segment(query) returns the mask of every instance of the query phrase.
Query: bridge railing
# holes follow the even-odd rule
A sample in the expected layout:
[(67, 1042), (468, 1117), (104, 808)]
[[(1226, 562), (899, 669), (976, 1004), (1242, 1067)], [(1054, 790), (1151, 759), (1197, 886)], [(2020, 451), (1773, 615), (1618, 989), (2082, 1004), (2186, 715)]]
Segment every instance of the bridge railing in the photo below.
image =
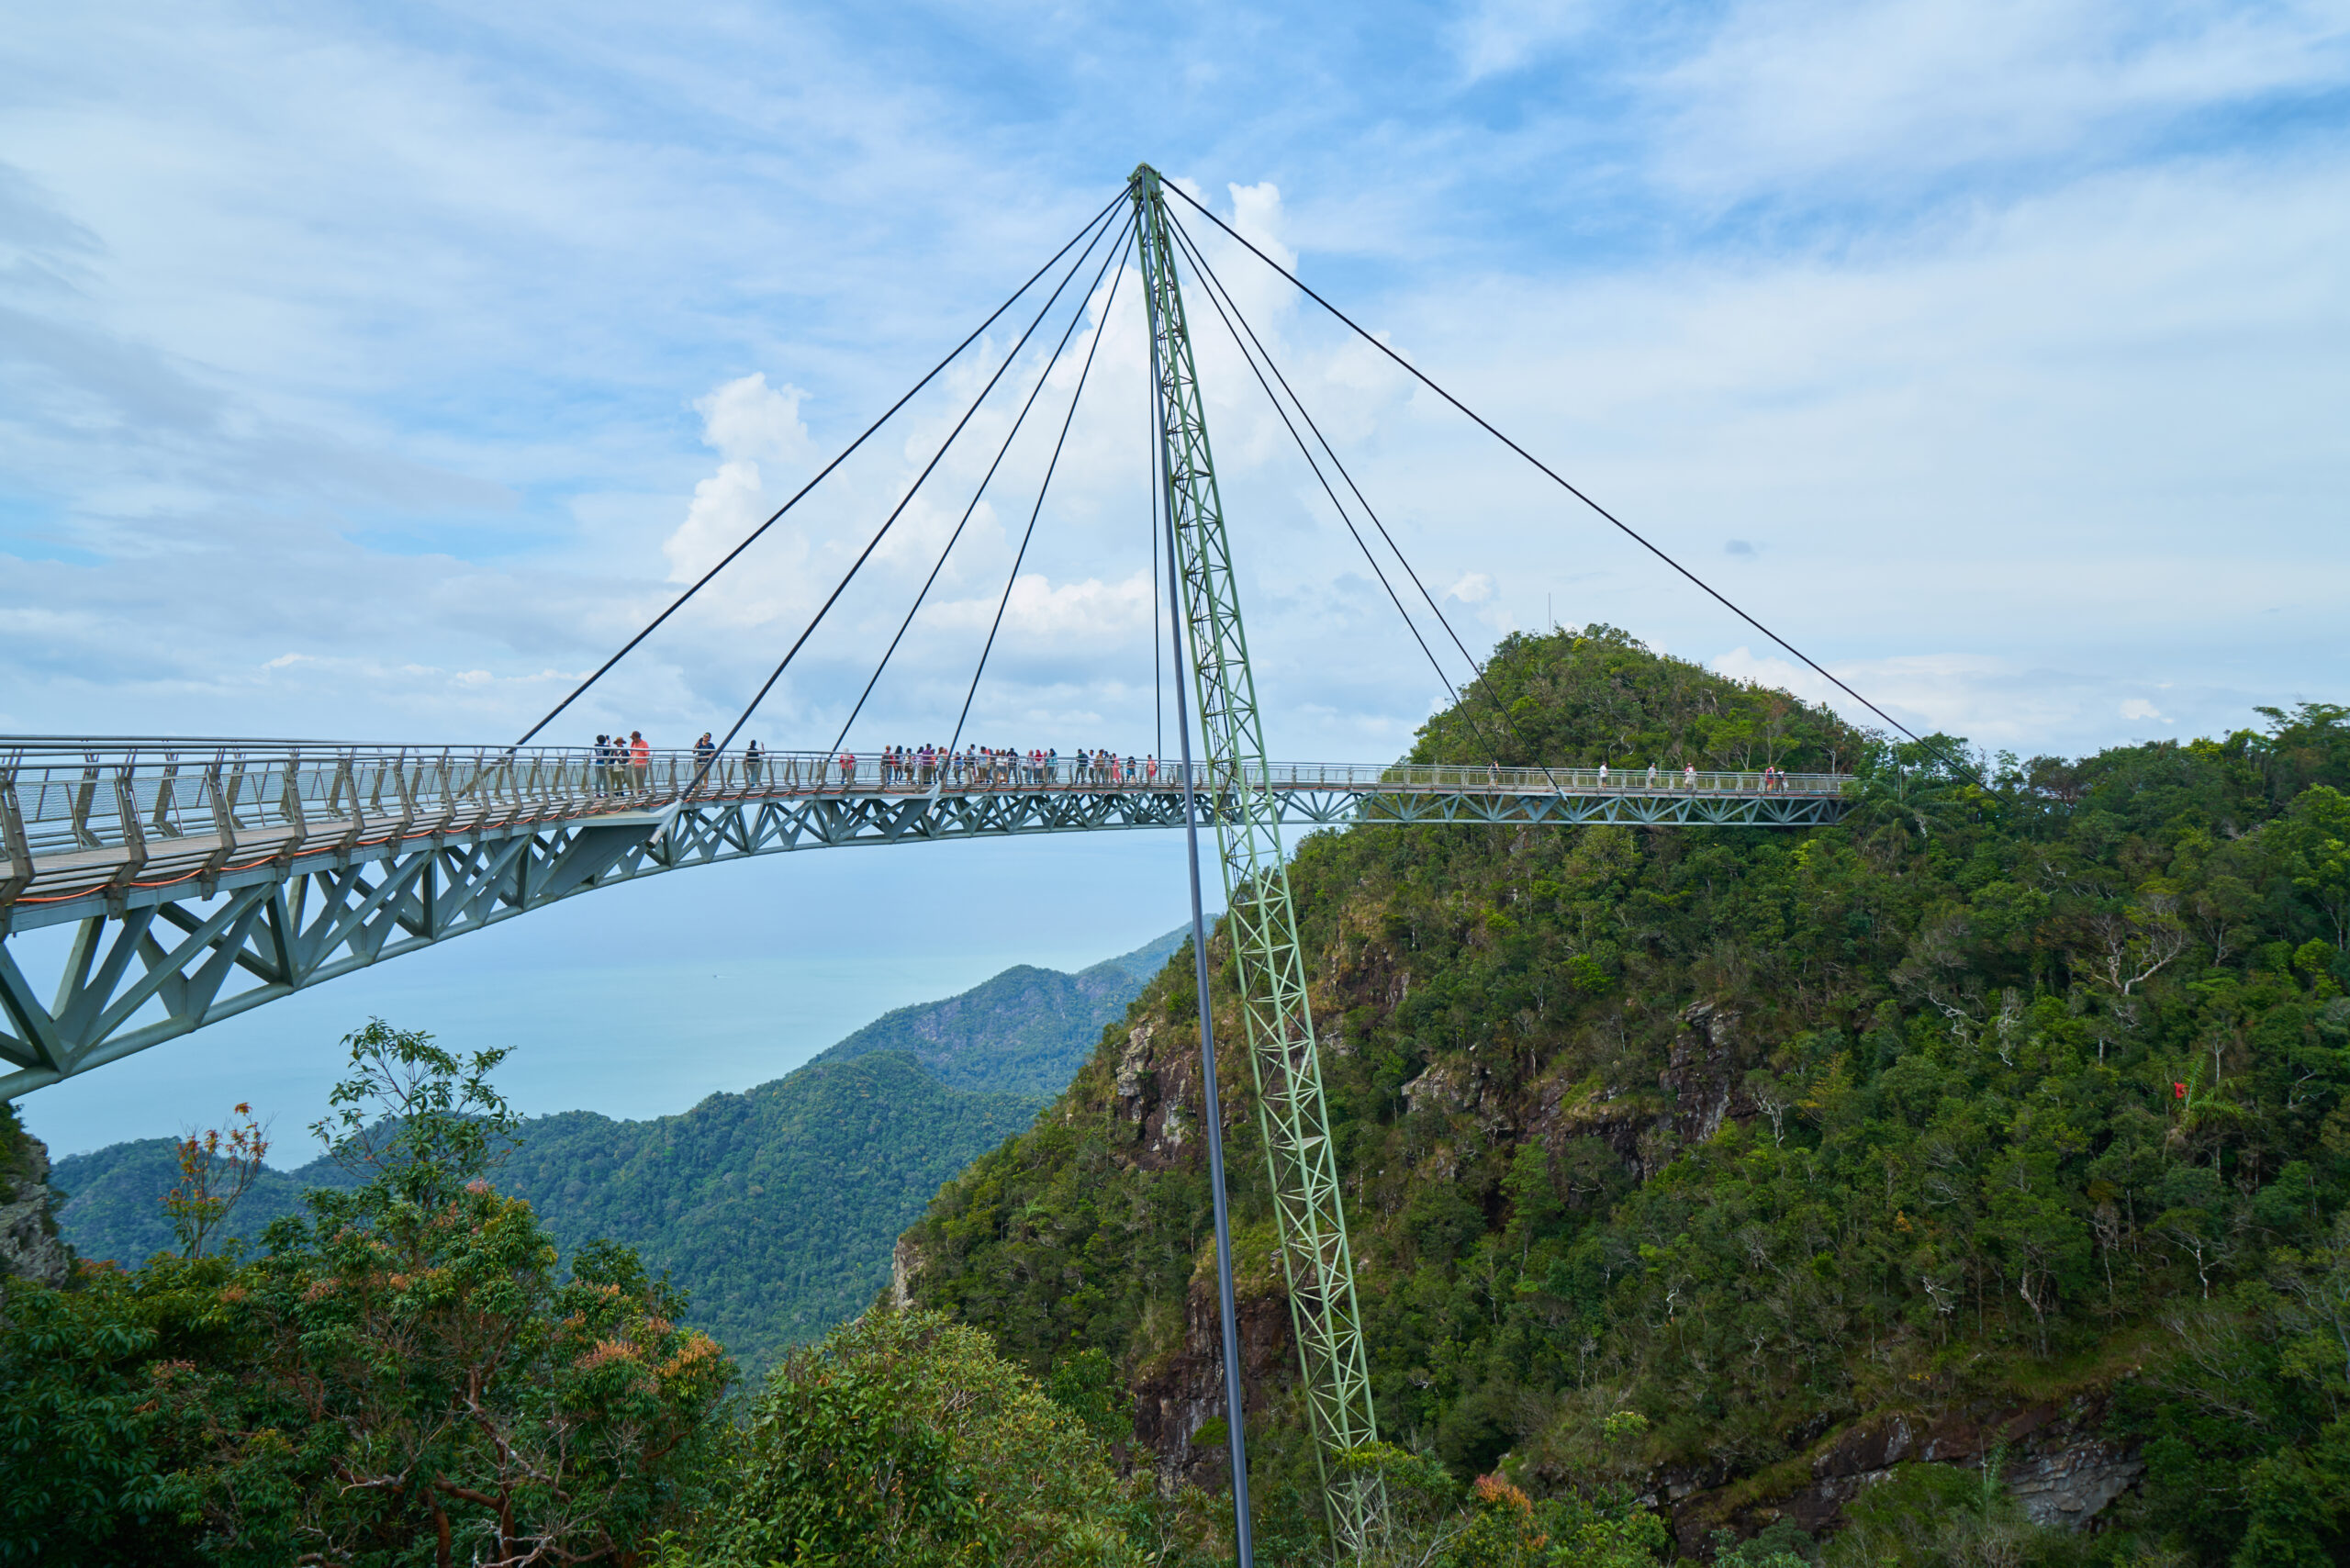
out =
[[(1147, 759), (1058, 757), (1047, 765), (1008, 755), (886, 766), (875, 753), (647, 751), (198, 740), (0, 738), (0, 901), (25, 890), (34, 860), (81, 860), (135, 870), (171, 844), (209, 846), (188, 876), (325, 842), (347, 847), (508, 824), (663, 808), (688, 798), (714, 801), (813, 795), (962, 793), (1057, 790), (1181, 790), (1180, 765)], [(1847, 782), (1841, 775), (1395, 764), (1274, 763), (1242, 778), (1200, 767), (1198, 789), (1409, 792), (1838, 796)]]

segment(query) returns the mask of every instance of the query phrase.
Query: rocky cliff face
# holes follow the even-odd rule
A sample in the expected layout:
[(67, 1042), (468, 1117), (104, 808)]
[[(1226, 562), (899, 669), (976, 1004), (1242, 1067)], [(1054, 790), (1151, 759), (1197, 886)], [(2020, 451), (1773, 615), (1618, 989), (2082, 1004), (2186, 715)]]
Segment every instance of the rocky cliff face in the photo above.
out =
[(1815, 1536), (1831, 1533), (1843, 1523), (1845, 1506), (1908, 1462), (1977, 1470), (1992, 1461), (2025, 1515), (2035, 1526), (2083, 1529), (2141, 1480), (2146, 1466), (2132, 1450), (2097, 1436), (2106, 1413), (2106, 1400), (2092, 1396), (2016, 1408), (1982, 1407), (1946, 1411), (1930, 1418), (1916, 1411), (1878, 1412), (1827, 1435), (1807, 1454), (1806, 1477), (1788, 1489), (1761, 1498), (1724, 1485), (1724, 1476), (1661, 1476), (1658, 1489), (1683, 1549), (1695, 1556), (1712, 1530), (1726, 1525), (1748, 1536), (1786, 1518)]
[(45, 1144), (22, 1131), (10, 1113), (0, 1112), (0, 1273), (51, 1285), (63, 1285), (72, 1271), (72, 1254), (59, 1237), (52, 1213), (56, 1199), (49, 1184), (50, 1164)]
[[(1222, 1417), (1225, 1400), (1216, 1279), (1212, 1241), (1202, 1247), (1183, 1295), (1179, 1336), (1145, 1355), (1132, 1380), (1137, 1441), (1163, 1480), (1216, 1485), (1227, 1462), (1222, 1444), (1195, 1442), (1203, 1427)], [(1205, 1155), (1198, 1108), (1203, 1103), (1196, 1018), (1170, 1021), (1162, 1015), (1135, 1021), (1118, 1049), (1108, 1107), (1121, 1136), (1115, 1159), (1131, 1170), (1159, 1172), (1204, 1166)], [(1241, 1352), (1246, 1413), (1261, 1414), (1272, 1391), (1288, 1382), (1294, 1364), (1290, 1315), (1268, 1235), (1243, 1236), (1236, 1246), (1237, 1332)], [(1220, 1039), (1220, 1082), (1228, 1149), (1242, 1110), (1231, 1087), (1246, 1068)], [(1228, 1182), (1263, 1179), (1256, 1170), (1227, 1168)]]

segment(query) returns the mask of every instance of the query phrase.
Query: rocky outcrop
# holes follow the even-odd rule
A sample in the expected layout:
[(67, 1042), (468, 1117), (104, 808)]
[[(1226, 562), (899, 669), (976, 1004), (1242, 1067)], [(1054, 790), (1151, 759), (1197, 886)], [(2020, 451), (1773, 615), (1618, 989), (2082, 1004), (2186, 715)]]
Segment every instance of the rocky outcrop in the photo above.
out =
[(1703, 1001), (1687, 1008), (1681, 1016), (1685, 1026), (1672, 1044), (1666, 1068), (1660, 1073), (1660, 1086), (1671, 1099), (1673, 1108), (1663, 1121), (1676, 1149), (1713, 1138), (1727, 1120), (1748, 1120), (1759, 1112), (1742, 1087), (1739, 1014)]
[(2135, 1484), (2145, 1470), (2144, 1463), (2121, 1446), (2086, 1438), (2046, 1450), (2009, 1466), (2003, 1477), (2027, 1517), (2041, 1527), (2076, 1529), (2086, 1527), (2098, 1514)]
[(1979, 1470), (1987, 1456), (1997, 1456), (2002, 1479), (2031, 1522), (2044, 1527), (2080, 1529), (2135, 1484), (2146, 1467), (2133, 1452), (2098, 1435), (2106, 1411), (2102, 1396), (2013, 1410), (1951, 1410), (1930, 1419), (1918, 1412), (1880, 1412), (1834, 1431), (1815, 1447), (1809, 1458), (1807, 1484), (1784, 1494), (1750, 1501), (1735, 1485), (1716, 1490), (1684, 1487), (1669, 1491), (1674, 1534), (1692, 1556), (1713, 1529), (1727, 1525), (1746, 1537), (1785, 1517), (1817, 1537), (1841, 1528), (1846, 1505), (1868, 1488), (1890, 1477), (1899, 1464), (1914, 1462)]
[[(1182, 1338), (1174, 1352), (1145, 1369), (1134, 1383), (1136, 1442), (1150, 1454), (1162, 1484), (1187, 1482), (1214, 1489), (1227, 1477), (1225, 1449), (1220, 1441), (1203, 1444), (1195, 1440), (1203, 1427), (1224, 1416), (1225, 1397), (1216, 1288), (1212, 1269), (1195, 1274), (1186, 1294)], [(1262, 1412), (1265, 1394), (1287, 1381), (1282, 1374), (1292, 1370), (1291, 1323), (1285, 1298), (1278, 1293), (1243, 1294), (1236, 1302), (1245, 1411), (1252, 1417)]]
[(904, 1236), (901, 1236), (892, 1249), (890, 1297), (893, 1308), (902, 1311), (913, 1306), (912, 1281), (922, 1271), (923, 1261), (923, 1253)]
[(46, 1146), (17, 1126), (12, 1114), (0, 1123), (0, 1273), (52, 1285), (63, 1285), (72, 1271), (72, 1254), (59, 1237), (52, 1213), (56, 1196), (49, 1186), (50, 1164)]

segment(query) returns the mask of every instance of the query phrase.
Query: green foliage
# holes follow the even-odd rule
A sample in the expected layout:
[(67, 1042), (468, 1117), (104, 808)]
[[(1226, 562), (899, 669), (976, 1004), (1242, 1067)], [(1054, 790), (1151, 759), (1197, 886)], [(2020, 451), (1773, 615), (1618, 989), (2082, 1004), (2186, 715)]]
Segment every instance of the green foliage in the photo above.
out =
[[(1029, 1125), (1041, 1101), (1029, 1095), (950, 1091), (903, 1054), (879, 1053), (810, 1067), (742, 1094), (713, 1095), (682, 1115), (631, 1123), (577, 1112), (522, 1120), (495, 1170), (499, 1191), (527, 1201), (565, 1255), (597, 1236), (632, 1245), (650, 1267), (680, 1281), (697, 1304), (689, 1318), (754, 1370), (860, 1311), (888, 1281), (892, 1243), (938, 1188), (974, 1158)], [(64, 1233), (84, 1255), (137, 1260), (173, 1244), (155, 1199), (177, 1176), (171, 1141), (160, 1139), (59, 1161), (59, 1182), (73, 1194), (61, 1214)], [(272, 1220), (302, 1213), (306, 1191), (350, 1185), (352, 1177), (329, 1158), (287, 1173), (263, 1169), (221, 1233), (255, 1241)]]
[(247, 1345), (218, 1302), (229, 1266), (213, 1258), (193, 1263), (162, 1262), (154, 1274), (134, 1278), (106, 1269), (87, 1273), (74, 1291), (0, 1279), (0, 1562), (86, 1564), (174, 1564), (199, 1562), (188, 1529), (197, 1501), (176, 1460), (200, 1441), (200, 1423), (157, 1401), (158, 1383), (178, 1366), (236, 1357)]
[[(957, 997), (890, 1013), (789, 1076), (737, 1094), (715, 1094), (682, 1115), (630, 1123), (580, 1112), (530, 1119), (509, 1129), (497, 1181), (501, 1192), (527, 1200), (566, 1254), (593, 1236), (622, 1240), (691, 1292), (695, 1322), (755, 1372), (862, 1310), (890, 1278), (891, 1245), (942, 1185), (977, 1156), (1025, 1127), (1181, 938), (1178, 933), (1073, 975), (1014, 968)], [(72, 1195), (60, 1215), (66, 1236), (84, 1255), (135, 1262), (177, 1243), (156, 1197), (183, 1181), (174, 1145), (157, 1138), (60, 1160), (56, 1180)], [(255, 1241), (271, 1220), (302, 1212), (306, 1191), (352, 1185), (357, 1175), (326, 1156), (292, 1172), (247, 1166), (251, 1187), (218, 1227), (220, 1237)], [(330, 1130), (355, 1142), (397, 1137), (397, 1126), (352, 1126), (339, 1114)], [(370, 1068), (379, 1076), (401, 1068), (396, 1058)]]
[(1046, 1384), (1047, 1396), (1064, 1410), (1076, 1417), (1097, 1439), (1108, 1446), (1130, 1441), (1134, 1432), (1133, 1400), (1117, 1375), (1117, 1368), (1104, 1350), (1091, 1346), (1057, 1363)]
[(311, 1193), (306, 1215), (274, 1221), (253, 1260), (159, 1257), (136, 1272), (96, 1267), (67, 1292), (10, 1283), (0, 1337), (8, 1445), (0, 1457), (0, 1551), (34, 1562), (333, 1562), (366, 1568), (466, 1560), (595, 1560), (636, 1551), (698, 1501), (716, 1431), (711, 1417), (733, 1371), (711, 1339), (676, 1324), (685, 1301), (621, 1248), (589, 1244), (559, 1276), (554, 1245), (525, 1203), (498, 1195), (483, 1177), (509, 1114), (486, 1078), (496, 1052), (462, 1058), (379, 1022), (351, 1037), (352, 1074), (338, 1092), (340, 1152), (369, 1171), (362, 1185)]
[(1747, 1540), (1740, 1541), (1733, 1531), (1719, 1529), (1712, 1534), (1717, 1568), (1801, 1568), (1818, 1560), (1819, 1552), (1815, 1540), (1791, 1518), (1781, 1518)]
[(447, 1204), (500, 1159), (520, 1122), (489, 1084), (488, 1076), (509, 1053), (499, 1048), (462, 1057), (435, 1045), (426, 1032), (397, 1030), (376, 1018), (342, 1041), (351, 1058), (350, 1071), (330, 1092), (330, 1114), (310, 1128), (335, 1162), (356, 1178), (384, 1188), (398, 1202), (427, 1208)]
[(2033, 1531), (1988, 1468), (1976, 1473), (1944, 1464), (1912, 1463), (1897, 1466), (1893, 1476), (1864, 1490), (1847, 1508), (1848, 1525), (1825, 1553), (1829, 1568), (1972, 1568), (1973, 1563), (2023, 1561)]
[(934, 1565), (1015, 1562), (1048, 1568), (1121, 1564), (1138, 1561), (1113, 1517), (1122, 1501), (1104, 1447), (1081, 1420), (993, 1350), (985, 1335), (934, 1314), (877, 1310), (786, 1359), (755, 1403), (730, 1494), (673, 1552), (673, 1560), (725, 1568), (800, 1563), (925, 1568)]
[(1620, 1487), (1593, 1495), (1569, 1494), (1538, 1503), (1502, 1473), (1479, 1477), (1464, 1488), (1435, 1456), (1380, 1442), (1350, 1450), (1338, 1459), (1342, 1472), (1377, 1477), (1388, 1500), (1388, 1532), (1366, 1555), (1362, 1568), (1651, 1568), (1672, 1558), (1663, 1522)]
[(2307, 893), (2330, 919), (2335, 949), (2350, 949), (2350, 796), (2324, 784), (2315, 784), (2296, 800), (2281, 826), (2281, 846), (2294, 886)]
[[(1316, 1014), (1335, 1044), (1322, 1066), (1343, 1173), (1382, 1431), (1468, 1475), (1505, 1463), (1535, 1499), (1594, 1498), (1662, 1462), (1743, 1476), (1810, 1473), (1799, 1459), (1822, 1430), (1875, 1410), (2011, 1409), (2078, 1392), (2110, 1391), (2109, 1438), (2143, 1444), (2150, 1471), (2127, 1538), (2208, 1563), (2229, 1561), (2259, 1518), (2318, 1552), (2336, 1550), (2320, 1497), (2333, 1422), (2350, 1409), (2333, 1229), (2350, 1194), (2350, 1020), (2332, 872), (2336, 793), (2350, 789), (2350, 710), (2313, 704), (2224, 740), (2126, 747), (2078, 761), (1989, 759), (1979, 780), (1953, 766), (1962, 743), (1887, 745), (1785, 697), (1730, 683), (1601, 629), (1505, 642), (1488, 673), (1542, 761), (1848, 767), (1855, 809), (1817, 831), (1363, 827), (1306, 839), (1291, 868)], [(1171, 1061), (1162, 1031), (1192, 1006), (1189, 972), (1169, 968), (1034, 1131), (973, 1163), (910, 1234), (919, 1298), (979, 1324), (1040, 1374), (1082, 1346), (1104, 1349), (1139, 1385), (1177, 1357), (1206, 1224), (1196, 1138), (1177, 1144), (1119, 1091), (1121, 1060)], [(1253, 1117), (1227, 1132), (1237, 1227), (1268, 1223)], [(1416, 758), (1483, 762), (1486, 745), (1458, 711), (1430, 722)], [(1210, 1004), (1237, 1040), (1222, 938)], [(1971, 1540), (1995, 1551), (2008, 1529), (1976, 1507)], [(1622, 1410), (1649, 1428), (1609, 1443), (1600, 1423)]]

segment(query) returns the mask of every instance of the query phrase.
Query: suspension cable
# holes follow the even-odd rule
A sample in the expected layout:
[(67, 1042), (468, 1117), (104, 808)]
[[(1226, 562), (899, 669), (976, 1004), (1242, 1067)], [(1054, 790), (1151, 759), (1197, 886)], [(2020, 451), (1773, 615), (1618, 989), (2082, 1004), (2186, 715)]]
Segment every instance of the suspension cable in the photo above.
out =
[(1484, 743), (1491, 756), (1497, 761), (1499, 749), (1470, 711), (1459, 690), (1455, 688), (1408, 614), (1360, 533), (1348, 515), (1346, 508), (1332, 490), (1319, 465), (1281, 408), (1281, 400), (1265, 383), (1264, 373), (1258, 370), (1247, 345), (1242, 344), (1233, 324), (1236, 319), (1264, 363), (1315, 437), (1362, 509), (1416, 588), (1469, 666), (1472, 681), (1493, 703), (1509, 732), (1520, 744), (1533, 766), (1542, 770), (1546, 779), (1555, 787), (1557, 782), (1537, 749), (1518, 727), (1507, 706), (1493, 689), (1483, 669), (1468, 651), (1438, 605), (1366, 498), (1303, 403), (1245, 316), (1189, 235), (1169, 214), (1170, 227), (1202, 280), (1204, 291), (1222, 317), (1225, 313), (1225, 304), (1217, 299), (1220, 293), (1230, 305), (1230, 316), (1225, 322), (1227, 332), (1232, 334), (1245, 359), (1248, 359), (1252, 370), (1282, 419), (1290, 432), (1353, 537), (1407, 625), (1452, 697), (1457, 709), (1480, 741)]
[(1028, 547), (1085, 387), (1096, 353), (1107, 332), (1109, 314), (1125, 270), (1121, 265), (1113, 277), (1069, 403), (1069, 409), (1038, 490), (1036, 500), (1015, 558), (947, 749), (950, 756), (955, 752)]
[(714, 749), (702, 760), (685, 793), (689, 797), (698, 789), (719, 756), (722, 755), (897, 521), (1019, 355), (1021, 352), (1098, 243), (1103, 230), (1097, 231), (997, 368), (834, 589)]
[[(1342, 523), (1355, 542), (1409, 631), (1438, 675), (1440, 682), (1480, 741), (1485, 744), (1490, 756), (1497, 763), (1500, 749), (1477, 722), (1461, 696), (1407, 611), (1381, 566), (1356, 527), (1344, 503), (1338, 497), (1277, 395), (1250, 351), (1250, 343), (1255, 342), (1258, 353), (1265, 353), (1267, 365), (1270, 367), (1271, 362), (1253, 330), (1249, 328), (1248, 340), (1244, 342), (1239, 330), (1235, 328), (1234, 319), (1239, 315), (1237, 301), (1233, 302), (1228, 314), (1225, 301), (1217, 297), (1222, 285), (1205, 266), (1203, 260), (1188, 236), (1169, 214), (1169, 229), (1202, 282), (1203, 291), (1222, 321), (1227, 333), (1248, 364), (1312, 471), (1337, 512)], [(1473, 678), (1483, 678), (1472, 658), (1470, 662)], [(1283, 377), (1281, 385), (1294, 401), (1295, 395)], [(1538, 756), (1533, 756), (1534, 766), (1543, 768), (1548, 778), (1548, 771)], [(1304, 404), (1298, 403), (1298, 412), (1304, 416)], [(1398, 552), (1398, 561), (1410, 569)], [(1242, 327), (1246, 327), (1245, 318), (1240, 318)], [(1503, 708), (1504, 717), (1507, 721), (1507, 711)], [(1366, 503), (1364, 509), (1367, 514), (1371, 510)], [(1274, 366), (1274, 375), (1279, 376), (1278, 369)]]
[(1125, 196), (1123, 192), (1097, 213), (1062, 247), (946, 356), (817, 474), (790, 497), (769, 518), (746, 536), (542, 718), (514, 744), (523, 745), (559, 715), (809, 494), (958, 356), (1089, 233), (1092, 232)]
[[(838, 752), (941, 572), (1049, 378), (1049, 375), (1085, 315), (1085, 300), (1080, 300), (1063, 333), (1049, 354), (990, 465), (872, 675), (827, 755)], [(1102, 264), (1105, 271), (1112, 261), (1122, 259), (1125, 249), (1124, 229)], [(1099, 287), (1102, 274), (1099, 271), (1085, 298)]]
[[(1164, 185), (1404, 371), (1585, 506), (1768, 639), (1913, 742), (1937, 753), (1942, 752), (1710, 585), (1502, 431), (1391, 348), (1173, 182)], [(1963, 770), (1979, 776), (1979, 769), (1960, 761)]]
[[(1163, 456), (1155, 396), (1150, 406), (1151, 422), (1148, 442), (1150, 487), (1150, 533), (1147, 550), (1152, 571), (1151, 602), (1154, 695), (1154, 755), (1164, 759), (1164, 681), (1158, 634), (1160, 626), (1158, 600), (1158, 549), (1161, 510), (1164, 499)], [(1148, 335), (1147, 315), (1146, 310), (1145, 331)]]

